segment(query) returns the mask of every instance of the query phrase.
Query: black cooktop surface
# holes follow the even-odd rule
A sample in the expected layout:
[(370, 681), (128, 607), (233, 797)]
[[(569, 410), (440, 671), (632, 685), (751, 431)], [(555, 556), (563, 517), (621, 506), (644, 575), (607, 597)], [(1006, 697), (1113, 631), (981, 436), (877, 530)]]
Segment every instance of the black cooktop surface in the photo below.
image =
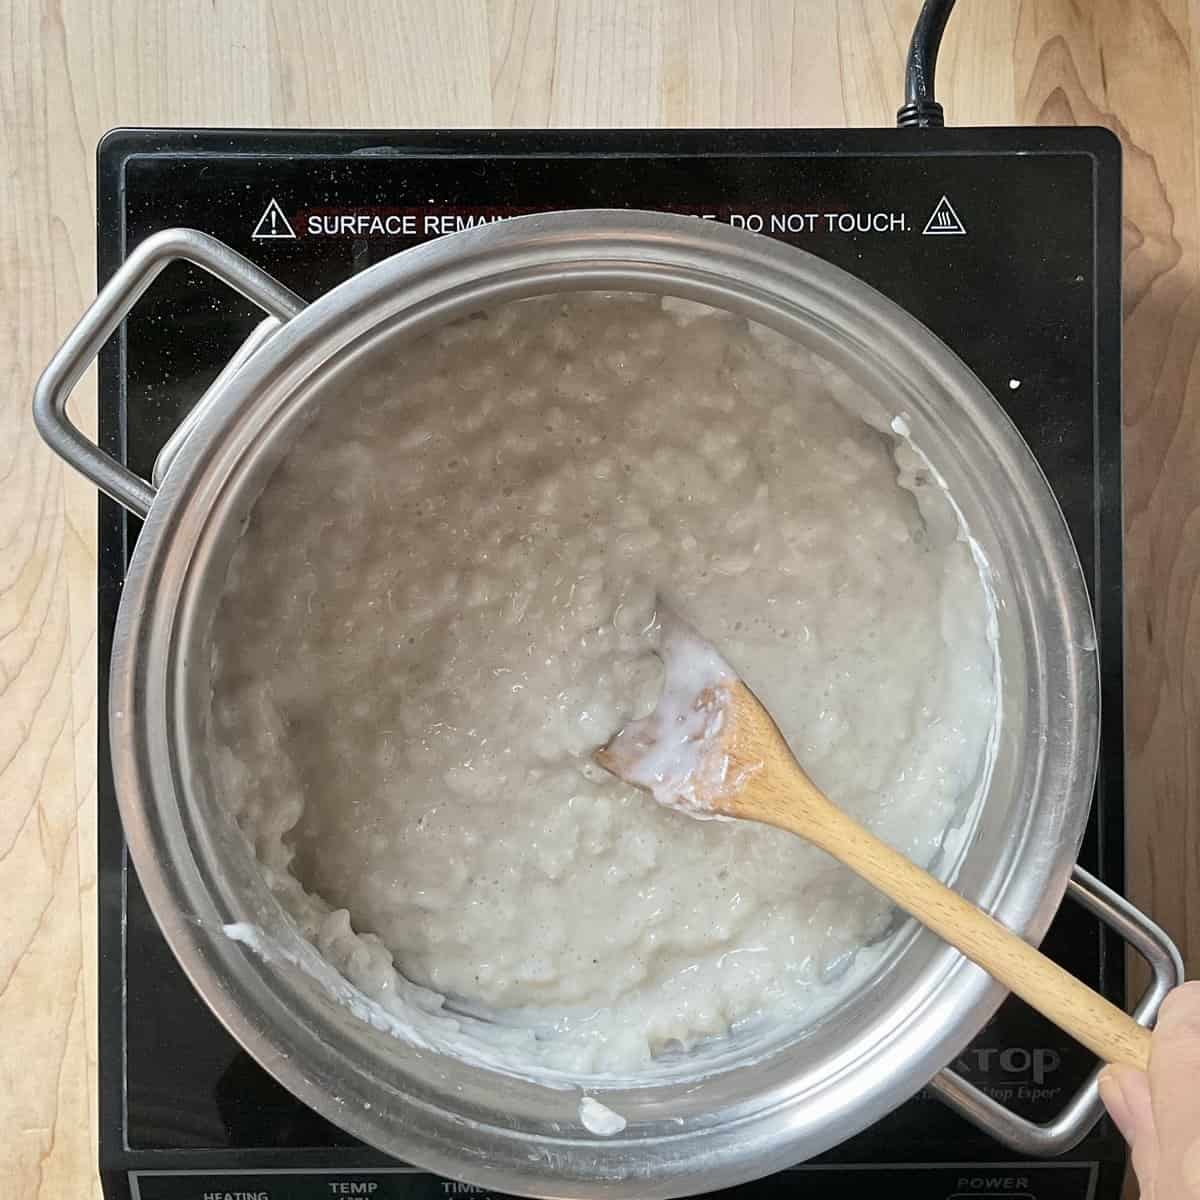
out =
[[(1081, 864), (1119, 888), (1123, 879), (1123, 820), (1119, 334), (1120, 158), (1117, 143), (1101, 130), (1001, 130), (505, 133), (119, 131), (106, 137), (99, 154), (99, 266), (102, 281), (149, 233), (180, 224), (215, 234), (309, 300), (386, 256), (465, 226), (530, 211), (578, 207), (665, 209), (744, 226), (809, 250), (858, 275), (912, 312), (957, 351), (1008, 411), (1036, 453), (1067, 515), (1091, 588), (1100, 638), (1104, 719), (1101, 775)], [(444, 1195), (467, 1188), (398, 1167), (314, 1114), (273, 1081), (219, 1026), (179, 971), (146, 906), (121, 840), (102, 718), (100, 740), (101, 1159), (109, 1196), (200, 1197), (242, 1192), (259, 1197)], [(101, 356), (100, 440), (145, 478), (162, 443), (260, 319), (258, 310), (199, 271), (177, 264), (164, 272)], [(869, 1130), (787, 1177), (867, 1192), (886, 1166), (889, 1190), (902, 1195), (1083, 1197), (1116, 1188), (1122, 1157), (1119, 1139), (1102, 1123), (1076, 1151), (1051, 1166), (1025, 1164), (924, 1092)], [(959, 1073), (1028, 1118), (1053, 1117), (1094, 1066), (1090, 1054), (1012, 1000), (956, 1064)], [(1122, 955), (1096, 919), (1068, 902), (1045, 944), (1072, 971), (1119, 1001), (1123, 993)], [(99, 607), (100, 711), (106, 717), (107, 659), (124, 570), (138, 522), (102, 499)], [(779, 1176), (737, 1190), (770, 1195)]]

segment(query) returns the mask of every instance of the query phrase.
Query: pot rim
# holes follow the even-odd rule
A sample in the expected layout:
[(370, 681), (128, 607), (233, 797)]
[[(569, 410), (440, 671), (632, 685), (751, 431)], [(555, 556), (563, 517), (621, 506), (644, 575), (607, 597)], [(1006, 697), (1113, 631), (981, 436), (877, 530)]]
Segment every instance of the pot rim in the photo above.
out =
[[(110, 733), (114, 776), (126, 835), (146, 896), (180, 964), (218, 1018), (267, 1070), (314, 1109), (371, 1144), (417, 1160), (423, 1167), (493, 1188), (536, 1195), (679, 1195), (731, 1185), (816, 1153), (862, 1129), (913, 1093), (966, 1046), (999, 1006), (1006, 992), (946, 945), (932, 951), (921, 997), (920, 1038), (910, 1032), (891, 1043), (881, 1065), (904, 1063), (865, 1099), (841, 1079), (837, 1135), (816, 1143), (788, 1108), (797, 1098), (785, 1095), (753, 1116), (763, 1128), (692, 1128), (660, 1142), (703, 1141), (708, 1152), (701, 1161), (672, 1151), (654, 1160), (662, 1175), (615, 1178), (613, 1166), (645, 1143), (628, 1137), (601, 1141), (573, 1134), (562, 1145), (585, 1148), (594, 1161), (586, 1176), (558, 1177), (552, 1169), (525, 1173), (521, 1132), (495, 1124), (510, 1153), (469, 1160), (447, 1150), (444, 1112), (404, 1094), (406, 1125), (323, 1087), (296, 1051), (304, 1030), (281, 1036), (279, 1026), (246, 1011), (217, 967), (233, 953), (220, 932), (198, 921), (171, 872), (169, 848), (159, 818), (176, 804), (164, 765), (174, 733), (166, 704), (146, 703), (154, 691), (149, 666), (156, 650), (164, 663), (169, 656), (172, 613), (163, 611), (171, 590), (160, 586), (171, 559), (204, 519), (194, 496), (231, 422), (269, 395), (292, 395), (380, 324), (379, 306), (391, 296), (389, 318), (407, 306), (432, 324), (481, 284), (517, 270), (533, 291), (603, 286), (606, 279), (638, 277), (626, 290), (653, 290), (655, 275), (703, 266), (713, 278), (727, 280), (734, 267), (768, 298), (799, 288), (817, 291), (891, 340), (904, 339), (915, 361), (937, 378), (1002, 440), (1039, 503), (1036, 515), (1064, 581), (1063, 618), (1078, 635), (1068, 649), (1073, 663), (1075, 771), (1069, 796), (1032, 810), (1025, 842), (1043, 838), (1038, 894), (1018, 898), (1010, 885), (1015, 874), (1031, 870), (1016, 851), (1003, 878), (990, 880), (994, 914), (1038, 943), (1060, 902), (1086, 826), (1098, 755), (1098, 675), (1094, 630), (1083, 575), (1056, 500), (1030, 451), (1001, 407), (961, 360), (911, 315), (856, 278), (820, 259), (758, 235), (689, 217), (631, 211), (583, 210), (516, 218), (441, 238), (384, 260), (328, 292), (280, 328), (212, 396), (169, 469), (145, 522), (128, 569), (114, 638), (110, 686)], [(931, 934), (909, 930), (897, 950)], [(274, 1018), (296, 1021), (282, 1006)]]

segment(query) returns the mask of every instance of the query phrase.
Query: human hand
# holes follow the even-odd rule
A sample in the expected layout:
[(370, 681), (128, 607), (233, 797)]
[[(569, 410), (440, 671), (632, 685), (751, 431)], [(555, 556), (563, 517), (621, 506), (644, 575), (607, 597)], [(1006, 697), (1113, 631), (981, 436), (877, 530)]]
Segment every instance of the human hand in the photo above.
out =
[(1126, 1066), (1108, 1066), (1100, 1078), (1100, 1094), (1108, 1112), (1132, 1148), (1131, 1160), (1140, 1186), (1142, 1200), (1200, 1200), (1200, 980), (1177, 987), (1162, 1004), (1152, 1039), (1148, 1073)]

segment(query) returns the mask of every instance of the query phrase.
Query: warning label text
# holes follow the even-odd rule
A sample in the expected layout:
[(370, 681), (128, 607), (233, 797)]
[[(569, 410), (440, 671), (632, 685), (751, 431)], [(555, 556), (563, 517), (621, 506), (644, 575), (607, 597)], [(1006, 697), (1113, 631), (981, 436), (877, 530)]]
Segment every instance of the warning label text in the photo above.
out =
[(754, 232), (778, 234), (795, 234), (820, 232), (833, 233), (875, 233), (906, 232), (909, 228), (907, 216), (904, 212), (886, 211), (864, 212), (729, 212), (728, 223)]

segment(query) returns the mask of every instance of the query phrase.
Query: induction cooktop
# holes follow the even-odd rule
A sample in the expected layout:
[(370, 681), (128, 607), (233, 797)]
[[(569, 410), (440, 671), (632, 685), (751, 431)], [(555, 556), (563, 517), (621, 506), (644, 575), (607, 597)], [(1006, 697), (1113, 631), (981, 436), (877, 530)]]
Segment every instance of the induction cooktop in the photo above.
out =
[[(1102, 916), (1136, 938), (1137, 931), (1104, 885), (1122, 887), (1124, 810), (1120, 416), (1120, 148), (1112, 135), (1097, 129), (933, 129), (836, 131), (536, 132), (263, 131), (140, 129), (111, 132), (99, 148), (99, 274), (105, 281), (138, 243), (160, 229), (185, 225), (217, 235), (308, 300), (385, 257), (463, 228), (531, 211), (585, 207), (660, 209), (739, 226), (817, 254), (865, 280), (914, 314), (957, 352), (999, 400), (1034, 450), (1064, 510), (1085, 570), (1097, 619), (1102, 677), (1102, 767), (1076, 882), (1044, 944), (1055, 959), (1120, 1003), (1125, 985), (1121, 942)], [(123, 843), (106, 744), (107, 664), (124, 571), (140, 528), (135, 518), (101, 498), (99, 575), (100, 1165), (109, 1200), (278, 1200), (355, 1195), (416, 1200), (484, 1190), (425, 1174), (361, 1144), (296, 1100), (241, 1050), (199, 999), (173, 959), (149, 911)], [(1087, 1051), (1012, 999), (951, 1068), (887, 1118), (814, 1161), (734, 1190), (747, 1197), (827, 1193), (982, 1200), (994, 1196), (1071, 1200), (1118, 1195), (1125, 1149), (1087, 1086), (1096, 1064)], [(99, 427), (102, 445), (147, 480), (163, 443), (255, 327), (262, 314), (212, 278), (178, 263), (163, 273), (101, 355)]]

